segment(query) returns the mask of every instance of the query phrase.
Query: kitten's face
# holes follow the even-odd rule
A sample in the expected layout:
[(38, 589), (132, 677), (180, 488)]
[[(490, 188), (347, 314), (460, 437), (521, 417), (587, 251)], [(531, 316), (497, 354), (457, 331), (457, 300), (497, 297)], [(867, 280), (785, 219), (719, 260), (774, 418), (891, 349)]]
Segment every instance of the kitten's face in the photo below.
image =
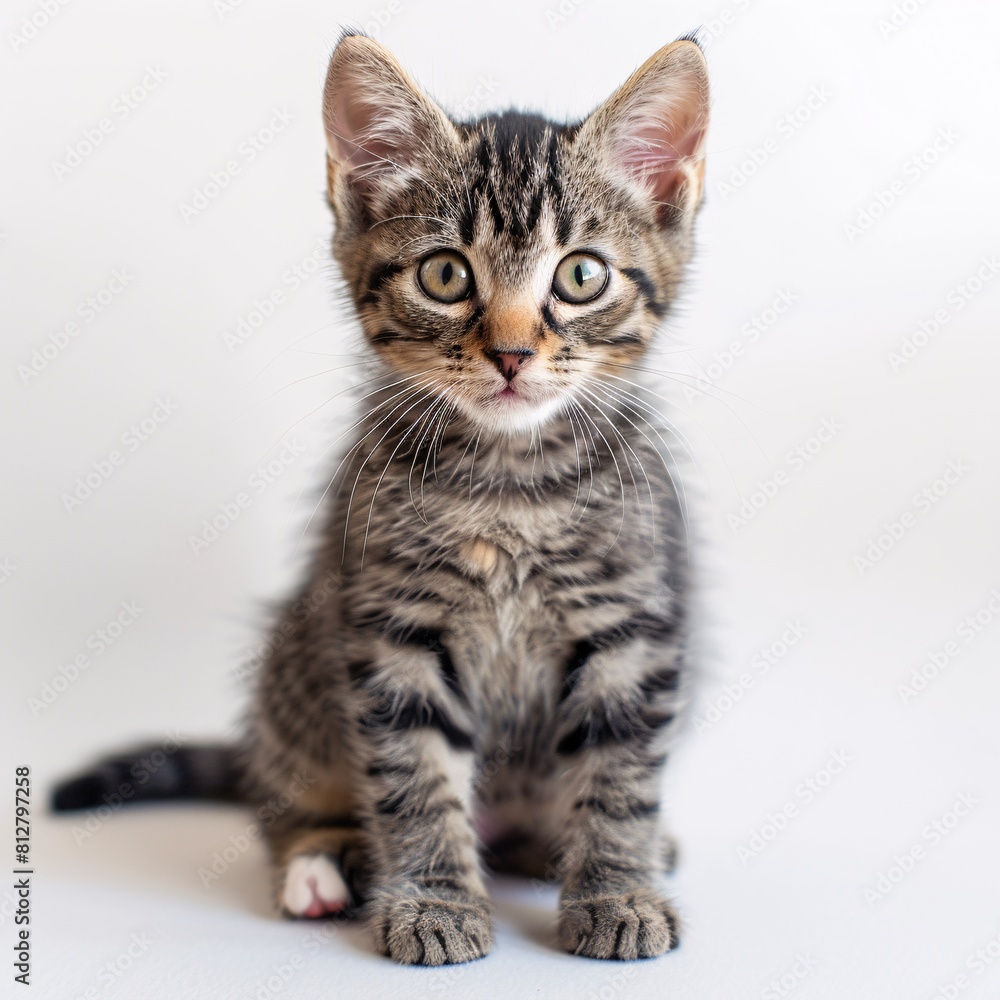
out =
[(567, 407), (614, 406), (615, 392), (625, 390), (675, 292), (688, 251), (691, 220), (701, 193), (701, 148), (707, 114), (703, 59), (693, 43), (677, 43), (657, 55), (581, 126), (560, 126), (533, 116), (509, 113), (457, 126), (412, 85), (390, 55), (369, 39), (348, 35), (333, 55), (324, 106), (331, 151), (331, 195), (339, 223), (335, 247), (372, 348), (400, 378), (400, 400), (418, 415), (429, 397), (448, 401), (480, 428), (501, 433), (533, 428)]

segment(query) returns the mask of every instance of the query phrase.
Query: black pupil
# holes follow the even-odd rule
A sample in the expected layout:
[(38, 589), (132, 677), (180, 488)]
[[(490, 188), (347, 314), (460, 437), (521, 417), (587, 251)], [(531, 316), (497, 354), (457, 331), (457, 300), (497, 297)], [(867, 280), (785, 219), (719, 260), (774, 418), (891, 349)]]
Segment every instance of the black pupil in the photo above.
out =
[(582, 287), (585, 279), (583, 264), (577, 264), (574, 269), (574, 277), (577, 284)]
[(449, 261), (443, 265), (441, 272), (441, 280), (443, 285), (447, 285), (452, 279), (454, 272), (453, 264)]

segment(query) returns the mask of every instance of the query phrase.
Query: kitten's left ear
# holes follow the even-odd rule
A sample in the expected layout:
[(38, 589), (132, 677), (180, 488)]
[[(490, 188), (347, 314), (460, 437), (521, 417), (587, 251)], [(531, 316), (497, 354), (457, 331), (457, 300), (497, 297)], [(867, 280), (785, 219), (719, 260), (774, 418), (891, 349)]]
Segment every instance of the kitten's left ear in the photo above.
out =
[(662, 226), (689, 216), (701, 201), (704, 173), (704, 144), (709, 118), (709, 86), (705, 58), (699, 46), (690, 40), (680, 40), (664, 47), (651, 57), (602, 105), (584, 121), (576, 141), (608, 166), (612, 171), (639, 182), (659, 207), (657, 216)]
[(377, 216), (388, 197), (420, 173), (425, 161), (440, 159), (459, 142), (455, 128), (442, 109), (419, 88), (389, 51), (376, 41), (364, 35), (346, 34), (339, 42), (330, 60), (323, 96), (323, 117), (327, 139), (330, 199), (336, 205), (357, 205), (359, 199), (367, 214)]

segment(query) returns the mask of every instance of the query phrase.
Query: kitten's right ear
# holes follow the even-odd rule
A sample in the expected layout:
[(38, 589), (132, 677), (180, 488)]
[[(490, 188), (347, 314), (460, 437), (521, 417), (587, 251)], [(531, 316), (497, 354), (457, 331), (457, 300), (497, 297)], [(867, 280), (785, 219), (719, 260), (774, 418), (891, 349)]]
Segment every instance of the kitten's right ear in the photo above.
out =
[(659, 221), (665, 225), (681, 220), (689, 223), (702, 195), (705, 163), (704, 146), (709, 117), (709, 89), (706, 61), (698, 44), (687, 37), (664, 47), (647, 60), (621, 87), (582, 124), (577, 142), (614, 172), (639, 183), (657, 207)]
[(422, 163), (459, 143), (457, 132), (443, 110), (421, 91), (390, 52), (373, 39), (363, 35), (348, 34), (342, 37), (331, 57), (323, 94), (323, 117), (327, 140), (329, 195), (335, 206), (340, 202), (336, 195), (341, 186), (360, 198), (367, 213), (376, 218), (389, 197), (420, 172)]

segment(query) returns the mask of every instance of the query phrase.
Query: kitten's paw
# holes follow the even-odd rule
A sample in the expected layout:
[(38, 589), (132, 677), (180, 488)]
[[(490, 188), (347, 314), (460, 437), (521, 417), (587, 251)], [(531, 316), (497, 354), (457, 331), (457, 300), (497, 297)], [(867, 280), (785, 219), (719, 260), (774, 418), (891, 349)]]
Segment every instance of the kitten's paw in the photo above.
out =
[(559, 942), (567, 951), (590, 958), (627, 960), (654, 957), (672, 949), (679, 943), (679, 921), (672, 907), (652, 891), (640, 890), (629, 894), (600, 896), (564, 902), (559, 917)]
[(350, 891), (334, 859), (324, 854), (298, 855), (291, 859), (286, 869), (280, 899), (281, 910), (288, 916), (297, 917), (317, 918), (337, 913), (347, 908), (351, 898)]
[(490, 907), (486, 901), (463, 902), (424, 898), (407, 898), (386, 902), (374, 912), (372, 922), (376, 945), (381, 952), (404, 964), (435, 966), (463, 963), (485, 956), (492, 950), (493, 934)]

